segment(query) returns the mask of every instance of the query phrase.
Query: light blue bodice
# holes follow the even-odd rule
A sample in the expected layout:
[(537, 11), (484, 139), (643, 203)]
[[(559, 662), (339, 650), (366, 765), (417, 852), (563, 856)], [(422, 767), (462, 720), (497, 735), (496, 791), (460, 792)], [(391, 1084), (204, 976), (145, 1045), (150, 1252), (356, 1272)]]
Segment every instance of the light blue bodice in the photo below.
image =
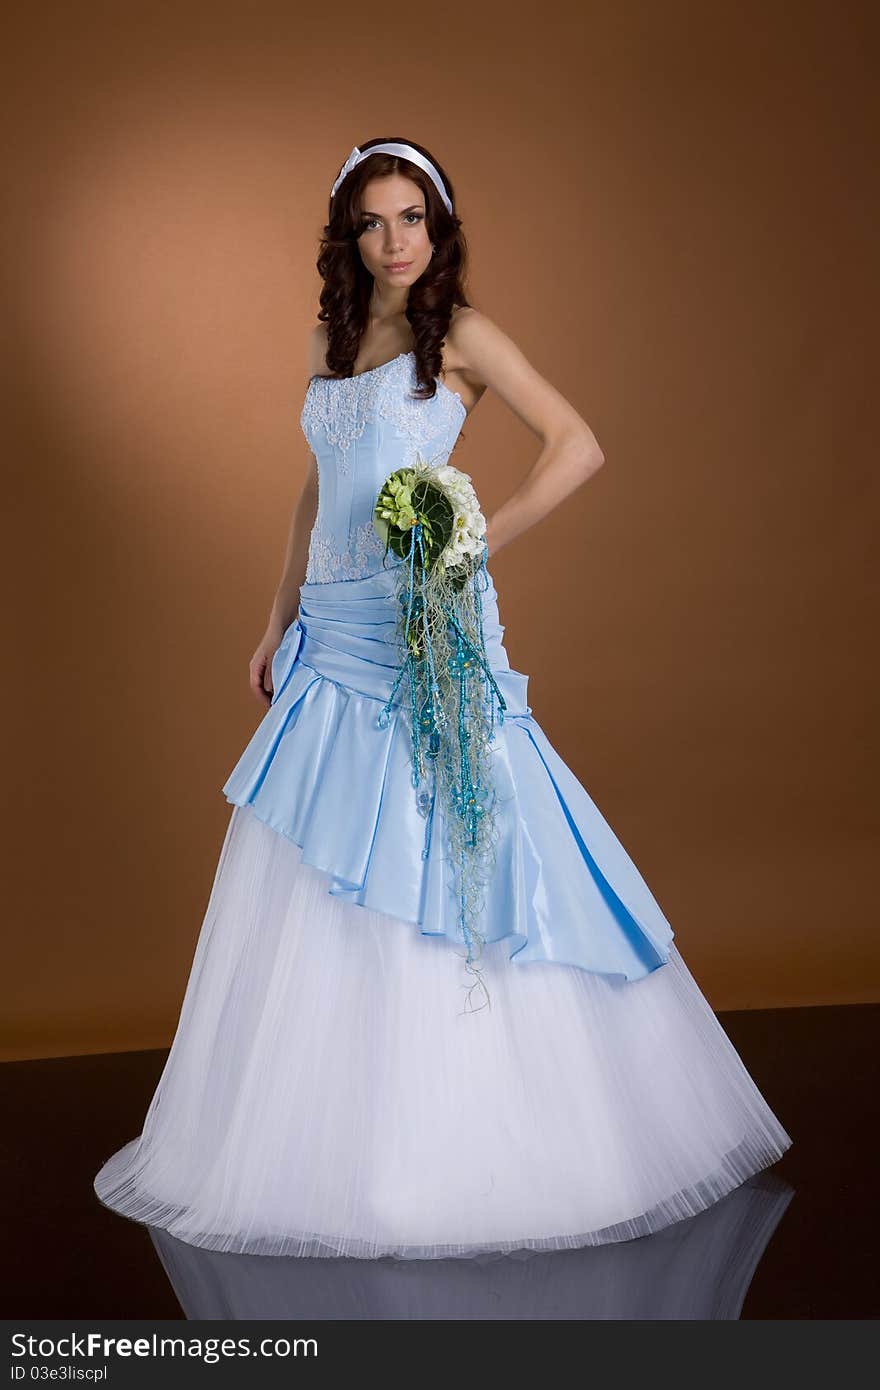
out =
[(308, 385), (300, 423), (318, 466), (318, 509), (310, 540), (306, 583), (321, 583), (364, 578), (397, 561), (390, 555), (383, 566), (384, 545), (372, 522), (377, 493), (388, 476), (398, 468), (414, 465), (418, 455), (435, 467), (448, 461), (467, 414), (460, 396), (437, 379), (437, 395), (425, 401), (411, 395), (417, 384), (413, 350), (351, 378), (313, 377)]

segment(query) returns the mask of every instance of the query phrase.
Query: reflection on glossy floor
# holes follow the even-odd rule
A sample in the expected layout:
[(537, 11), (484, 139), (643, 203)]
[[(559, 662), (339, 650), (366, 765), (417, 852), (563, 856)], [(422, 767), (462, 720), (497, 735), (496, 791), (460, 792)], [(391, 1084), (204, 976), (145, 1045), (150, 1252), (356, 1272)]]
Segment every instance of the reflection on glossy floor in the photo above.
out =
[(222, 1254), (190, 1246), (166, 1234), (125, 1220), (100, 1205), (90, 1184), (103, 1156), (136, 1134), (167, 1054), (157, 1051), (6, 1064), (0, 1068), (7, 1139), (3, 1155), (5, 1191), (10, 1197), (5, 1317), (60, 1318), (595, 1319), (877, 1318), (880, 1308), (876, 1263), (877, 1209), (873, 1161), (877, 1135), (875, 1068), (880, 1005), (726, 1013), (720, 1019), (750, 1071), (795, 1142), (782, 1161), (698, 1216), (637, 1241), (579, 1250), (443, 1261), (290, 1259)]
[(157, 1252), (186, 1316), (191, 1319), (477, 1320), (610, 1319), (730, 1320), (739, 1318), (752, 1275), (793, 1194), (790, 1185), (771, 1175), (750, 1182), (695, 1217), (645, 1237), (616, 1244), (552, 1252), (522, 1252), (520, 1256), (434, 1260), (319, 1258), (284, 1258), (228, 1254), (196, 1248), (151, 1227)]

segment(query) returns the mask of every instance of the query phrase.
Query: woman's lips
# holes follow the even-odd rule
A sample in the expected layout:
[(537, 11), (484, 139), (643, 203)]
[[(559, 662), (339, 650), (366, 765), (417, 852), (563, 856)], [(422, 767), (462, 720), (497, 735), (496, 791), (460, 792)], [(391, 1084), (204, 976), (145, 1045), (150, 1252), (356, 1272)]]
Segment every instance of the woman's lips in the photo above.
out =
[(392, 272), (399, 272), (408, 269), (412, 262), (402, 262), (398, 263), (391, 263), (384, 268)]

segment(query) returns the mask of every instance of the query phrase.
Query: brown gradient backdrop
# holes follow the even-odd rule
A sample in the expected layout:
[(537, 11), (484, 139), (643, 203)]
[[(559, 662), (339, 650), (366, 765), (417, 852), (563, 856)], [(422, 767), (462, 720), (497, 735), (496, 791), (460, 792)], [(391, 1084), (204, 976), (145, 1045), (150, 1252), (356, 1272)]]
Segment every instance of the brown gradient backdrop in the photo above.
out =
[[(7, 635), (4, 1056), (37, 1057), (169, 1044), (230, 809), (219, 790), (261, 715), (246, 676), (279, 576), (288, 519), (309, 460), (298, 422), (318, 289), (314, 260), (330, 183), (355, 141), (407, 133), (435, 150), (454, 178), (472, 253), (471, 295), (592, 424), (607, 466), (565, 505), (493, 562), (511, 665), (529, 673), (532, 711), (628, 848), (674, 927), (678, 945), (715, 1009), (877, 1000), (873, 859), (877, 783), (867, 755), (872, 726), (869, 548), (877, 512), (876, 420), (868, 384), (877, 326), (869, 151), (869, 8), (812, 3), (610, 4), (439, 7), (78, 3), (20, 8), (8, 46), (7, 246)], [(485, 396), (457, 455), (491, 512), (525, 474), (540, 446), (495, 397)]]

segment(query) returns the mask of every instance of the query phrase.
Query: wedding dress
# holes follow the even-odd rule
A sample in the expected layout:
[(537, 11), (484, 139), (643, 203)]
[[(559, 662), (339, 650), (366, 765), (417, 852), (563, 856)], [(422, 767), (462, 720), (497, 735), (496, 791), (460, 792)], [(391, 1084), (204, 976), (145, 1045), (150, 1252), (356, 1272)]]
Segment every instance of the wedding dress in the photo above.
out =
[(411, 733), (399, 711), (383, 726), (378, 717), (399, 667), (395, 568), (371, 520), (377, 494), (387, 475), (421, 457), (437, 467), (449, 460), (467, 414), (459, 395), (438, 380), (434, 398), (417, 400), (413, 351), (350, 378), (313, 377), (307, 390), (300, 423), (318, 462), (319, 501), (299, 608), (272, 661), (273, 700), (222, 789), (232, 807), (171, 1050), (139, 1135), (106, 1160), (94, 1182), (104, 1205), (196, 1246), (255, 1254), (425, 1259), (597, 1245), (639, 1237), (700, 1212), (780, 1157), (792, 1142), (757, 1087), (673, 943), (673, 931), (635, 865), (580, 782), (551, 745), (527, 703), (527, 677), (508, 665), (492, 576), (482, 597), (486, 655), (507, 707), (492, 744), (498, 823), (497, 860), (481, 921), (488, 1006), (468, 1011), (461, 1006), (468, 985), (442, 808), (427, 822), (413, 787)]

